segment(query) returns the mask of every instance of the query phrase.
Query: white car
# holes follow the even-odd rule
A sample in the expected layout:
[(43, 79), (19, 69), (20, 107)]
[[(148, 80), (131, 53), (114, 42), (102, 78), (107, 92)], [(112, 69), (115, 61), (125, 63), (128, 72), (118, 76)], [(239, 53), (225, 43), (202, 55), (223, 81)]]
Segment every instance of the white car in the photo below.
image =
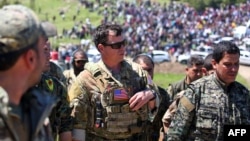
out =
[(209, 53), (209, 52), (194, 51), (191, 51), (190, 54), (182, 54), (178, 56), (177, 61), (182, 64), (187, 64), (187, 62), (191, 55), (196, 55), (201, 56), (204, 60), (205, 58)]
[(245, 65), (250, 65), (250, 52), (245, 50), (241, 50), (240, 53), (240, 64)]
[(155, 63), (170, 62), (171, 60), (170, 56), (169, 56), (168, 52), (161, 50), (154, 50), (152, 51), (153, 55), (153, 56), (152, 57), (149, 53), (148, 56), (149, 54), (150, 58), (151, 56), (154, 62)]
[(96, 62), (100, 60), (101, 56), (99, 51), (95, 48), (90, 48), (87, 52), (87, 54), (89, 62)]

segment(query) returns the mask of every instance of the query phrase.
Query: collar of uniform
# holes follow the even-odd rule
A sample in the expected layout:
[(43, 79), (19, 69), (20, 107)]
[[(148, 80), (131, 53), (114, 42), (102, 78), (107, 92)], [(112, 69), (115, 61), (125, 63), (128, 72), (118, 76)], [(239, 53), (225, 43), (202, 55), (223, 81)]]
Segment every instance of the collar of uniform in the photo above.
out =
[(228, 88), (225, 83), (221, 81), (218, 77), (216, 73), (214, 73), (210, 76), (213, 77), (213, 81), (214, 80), (216, 84), (220, 85), (223, 89), (225, 91), (227, 91)]

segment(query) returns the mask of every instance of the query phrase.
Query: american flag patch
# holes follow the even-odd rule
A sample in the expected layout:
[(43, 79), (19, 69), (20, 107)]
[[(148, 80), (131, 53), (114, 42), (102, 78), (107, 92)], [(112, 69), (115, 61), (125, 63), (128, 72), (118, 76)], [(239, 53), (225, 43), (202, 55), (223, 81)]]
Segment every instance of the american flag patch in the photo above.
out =
[(114, 92), (114, 100), (119, 100), (117, 101), (122, 100), (128, 100), (128, 95), (126, 91), (127, 90), (121, 89), (115, 89)]

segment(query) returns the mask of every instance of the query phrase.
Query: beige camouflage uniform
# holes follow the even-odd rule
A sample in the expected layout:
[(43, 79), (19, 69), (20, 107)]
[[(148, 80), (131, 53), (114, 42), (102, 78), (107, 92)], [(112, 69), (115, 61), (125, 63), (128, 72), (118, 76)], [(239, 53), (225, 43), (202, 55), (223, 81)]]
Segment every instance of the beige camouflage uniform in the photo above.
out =
[(103, 63), (101, 60), (97, 63), (86, 63), (85, 70), (78, 75), (75, 82), (71, 87), (69, 93), (71, 104), (74, 108), (73, 110), (74, 118), (74, 128), (79, 129), (83, 129), (87, 131), (86, 140), (98, 141), (107, 140), (130, 140), (145, 141), (145, 133), (144, 129), (149, 121), (155, 114), (151, 113), (147, 107), (147, 106), (135, 112), (132, 112), (129, 107), (128, 100), (124, 101), (118, 101), (114, 100), (115, 91), (125, 90), (129, 93), (129, 97), (133, 96), (136, 92), (152, 87), (152, 82), (148, 82), (148, 74), (138, 66), (138, 64), (126, 61), (122, 62), (121, 74), (117, 75), (111, 75), (110, 72)]

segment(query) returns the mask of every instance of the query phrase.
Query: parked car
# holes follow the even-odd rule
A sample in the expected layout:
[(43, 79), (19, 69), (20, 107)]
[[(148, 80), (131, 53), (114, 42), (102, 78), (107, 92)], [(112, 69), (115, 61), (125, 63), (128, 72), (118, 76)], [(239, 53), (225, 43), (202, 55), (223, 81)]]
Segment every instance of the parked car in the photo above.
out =
[(209, 53), (209, 52), (194, 51), (189, 52), (191, 53), (182, 54), (178, 56), (177, 61), (182, 64), (187, 64), (187, 62), (191, 55), (196, 55), (201, 56), (204, 60), (205, 58)]
[(168, 52), (161, 50), (154, 50), (152, 51), (153, 55), (149, 54), (148, 55), (153, 58), (154, 63), (158, 63), (167, 62), (171, 61), (171, 59), (168, 53)]
[(87, 52), (87, 54), (89, 62), (96, 62), (100, 60), (101, 56), (99, 51), (95, 48), (90, 48)]
[(241, 50), (240, 53), (240, 64), (245, 65), (250, 65), (250, 52), (245, 50)]

